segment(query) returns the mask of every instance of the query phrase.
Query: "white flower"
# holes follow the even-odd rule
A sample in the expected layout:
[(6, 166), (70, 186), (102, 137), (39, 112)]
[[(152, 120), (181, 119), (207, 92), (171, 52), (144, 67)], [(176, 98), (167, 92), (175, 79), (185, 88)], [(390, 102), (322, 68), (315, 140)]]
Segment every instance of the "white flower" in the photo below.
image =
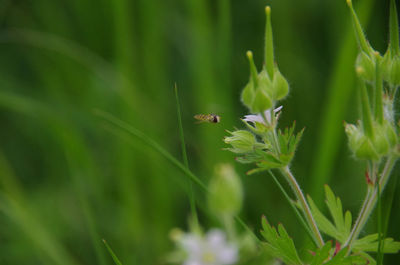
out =
[(212, 229), (204, 236), (189, 233), (182, 236), (180, 240), (181, 247), (184, 249), (187, 254), (187, 257), (183, 264), (184, 265), (228, 265), (233, 264), (237, 261), (238, 257), (238, 250), (236, 245), (228, 242), (227, 243), (225, 233), (218, 229)]
[[(246, 115), (244, 119), (242, 120), (249, 122), (253, 122), (253, 123), (257, 122), (265, 124), (264, 118), (259, 114), (255, 115)], [(265, 119), (266, 118), (268, 123), (270, 124), (271, 122), (271, 109), (269, 109), (264, 112)], [(278, 113), (283, 107), (284, 106), (279, 106), (278, 108), (274, 109), (274, 114)]]

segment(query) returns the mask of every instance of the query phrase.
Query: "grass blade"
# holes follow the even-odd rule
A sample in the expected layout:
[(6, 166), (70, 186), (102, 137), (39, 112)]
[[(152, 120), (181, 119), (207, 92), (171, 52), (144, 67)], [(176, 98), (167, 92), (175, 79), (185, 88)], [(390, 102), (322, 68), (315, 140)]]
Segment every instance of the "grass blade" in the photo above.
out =
[[(178, 92), (177, 85), (175, 84), (174, 90), (175, 94), (176, 102), (177, 113), (179, 130), (181, 145), (182, 152), (182, 156), (184, 163), (184, 164), (189, 171), (189, 167), (187, 155), (185, 142), (184, 137), (183, 127), (182, 123), (180, 106)], [(190, 182), (189, 185), (189, 196), (190, 204), (192, 215), (193, 220), (197, 225), (197, 215), (195, 203), (195, 199), (193, 189), (192, 182)]]
[(104, 238), (103, 241), (105, 245), (113, 260), (116, 265), (122, 265), (122, 264), (111, 248), (108, 244)]

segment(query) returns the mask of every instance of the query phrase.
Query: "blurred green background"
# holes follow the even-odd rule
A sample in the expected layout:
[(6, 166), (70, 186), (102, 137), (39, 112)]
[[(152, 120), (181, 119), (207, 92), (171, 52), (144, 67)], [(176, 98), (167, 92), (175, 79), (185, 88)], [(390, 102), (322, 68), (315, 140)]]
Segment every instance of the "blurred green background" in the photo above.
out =
[[(146, 133), (181, 160), (179, 136), (173, 87), (176, 81), (179, 90), (190, 168), (206, 182), (212, 176), (215, 165), (222, 162), (234, 162), (232, 154), (222, 150), (225, 131), (242, 125), (239, 119), (247, 112), (240, 102), (240, 93), (249, 76), (245, 51), (253, 49), (257, 66), (261, 67), (263, 55), (264, 7), (271, 4), (276, 59), (282, 73), (290, 81), (291, 93), (285, 101), (280, 123), (283, 128), (296, 119), (298, 128), (307, 127), (293, 165), (293, 170), (306, 193), (313, 195), (318, 204), (323, 205), (323, 184), (328, 183), (355, 217), (365, 193), (364, 164), (355, 162), (347, 148), (343, 127), (343, 120), (354, 122), (357, 116), (353, 67), (356, 54), (356, 44), (348, 10), (344, 0), (270, 0), (233, 1), (225, 0), (0, 0), (0, 264), (112, 264), (100, 239), (105, 238), (125, 264), (164, 264), (164, 256), (174, 247), (167, 235), (173, 227), (186, 228), (189, 208), (186, 177), (160, 155), (138, 140), (114, 131), (92, 111), (100, 109), (111, 113)], [(299, 245), (303, 241), (304, 235), (287, 203), (268, 175), (260, 174), (248, 177), (244, 173), (250, 168), (234, 163), (245, 185), (246, 199), (242, 217), (257, 232), (260, 227), (260, 215), (265, 214), (273, 223), (282, 222)], [(382, 53), (386, 50), (389, 0), (357, 0), (354, 4), (373, 46)], [(395, 193), (388, 235), (400, 239), (399, 189), (392, 182), (390, 191)], [(192, 116), (199, 113), (218, 113), (222, 119), (220, 124), (195, 124)], [(202, 191), (195, 192), (200, 206), (200, 220), (206, 226), (218, 225), (207, 212)], [(386, 264), (398, 264), (400, 255), (386, 256)], [(376, 227), (372, 219), (366, 231), (375, 231)]]

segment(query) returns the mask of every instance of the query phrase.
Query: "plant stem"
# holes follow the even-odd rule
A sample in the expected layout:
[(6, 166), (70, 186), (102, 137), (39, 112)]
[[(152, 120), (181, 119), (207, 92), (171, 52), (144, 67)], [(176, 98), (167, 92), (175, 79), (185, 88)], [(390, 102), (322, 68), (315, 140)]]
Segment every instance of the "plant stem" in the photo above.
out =
[[(176, 102), (177, 113), (179, 130), (181, 143), (182, 156), (185, 167), (189, 170), (189, 167), (187, 155), (183, 129), (181, 114), (179, 99), (177, 86), (175, 83), (174, 90), (175, 94)], [(193, 187), (192, 180), (190, 180), (189, 183), (189, 195), (190, 205), (192, 217), (196, 224), (197, 226), (198, 220), (196, 208), (196, 205)]]
[[(348, 247), (350, 252), (353, 243), (358, 237), (361, 231), (365, 225), (375, 206), (376, 205), (378, 192), (376, 188), (372, 192), (370, 189), (367, 194), (361, 210), (357, 219), (349, 236), (349, 237), (343, 247)], [(390, 177), (390, 173), (394, 166), (397, 159), (397, 156), (390, 156), (387, 160), (383, 170), (378, 180), (379, 182), (379, 188), (382, 193)]]
[(287, 167), (281, 169), (281, 172), (288, 178), (286, 178), (293, 190), (300, 204), (307, 221), (314, 235), (317, 240), (317, 246), (320, 247), (324, 245), (324, 242), (317, 225), (312, 214), (304, 195), (302, 192), (300, 187), (295, 178), (291, 172), (288, 166), (285, 166)]
[(317, 240), (311, 231), (304, 218), (299, 211), (295, 203), (289, 196), (276, 177), (274, 173), (270, 170), (268, 170), (269, 173), (272, 177), (274, 181), (285, 197), (289, 204), (292, 208), (296, 215), (296, 216), (303, 226), (307, 233), (314, 242), (315, 242), (317, 246), (318, 244)]

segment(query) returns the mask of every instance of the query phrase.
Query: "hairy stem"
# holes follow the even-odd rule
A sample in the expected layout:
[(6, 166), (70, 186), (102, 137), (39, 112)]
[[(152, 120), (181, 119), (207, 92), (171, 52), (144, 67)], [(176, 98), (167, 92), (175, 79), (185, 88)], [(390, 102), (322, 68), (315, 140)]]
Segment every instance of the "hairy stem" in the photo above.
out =
[(291, 172), (288, 166), (285, 166), (287, 167), (281, 169), (281, 172), (285, 175), (287, 180), (292, 188), (301, 206), (302, 210), (309, 225), (317, 241), (317, 246), (320, 247), (324, 245), (324, 242), (317, 225), (311, 212), (310, 208), (300, 187), (295, 178)]
[[(369, 190), (367, 194), (361, 210), (357, 219), (349, 236), (349, 237), (343, 247), (348, 247), (350, 252), (353, 243), (358, 237), (360, 233), (365, 225), (373, 210), (377, 202), (378, 190), (374, 189), (375, 190)], [(390, 156), (387, 160), (383, 169), (383, 170), (378, 179), (379, 183), (379, 189), (382, 193), (389, 179), (392, 170), (398, 157), (394, 156)]]

